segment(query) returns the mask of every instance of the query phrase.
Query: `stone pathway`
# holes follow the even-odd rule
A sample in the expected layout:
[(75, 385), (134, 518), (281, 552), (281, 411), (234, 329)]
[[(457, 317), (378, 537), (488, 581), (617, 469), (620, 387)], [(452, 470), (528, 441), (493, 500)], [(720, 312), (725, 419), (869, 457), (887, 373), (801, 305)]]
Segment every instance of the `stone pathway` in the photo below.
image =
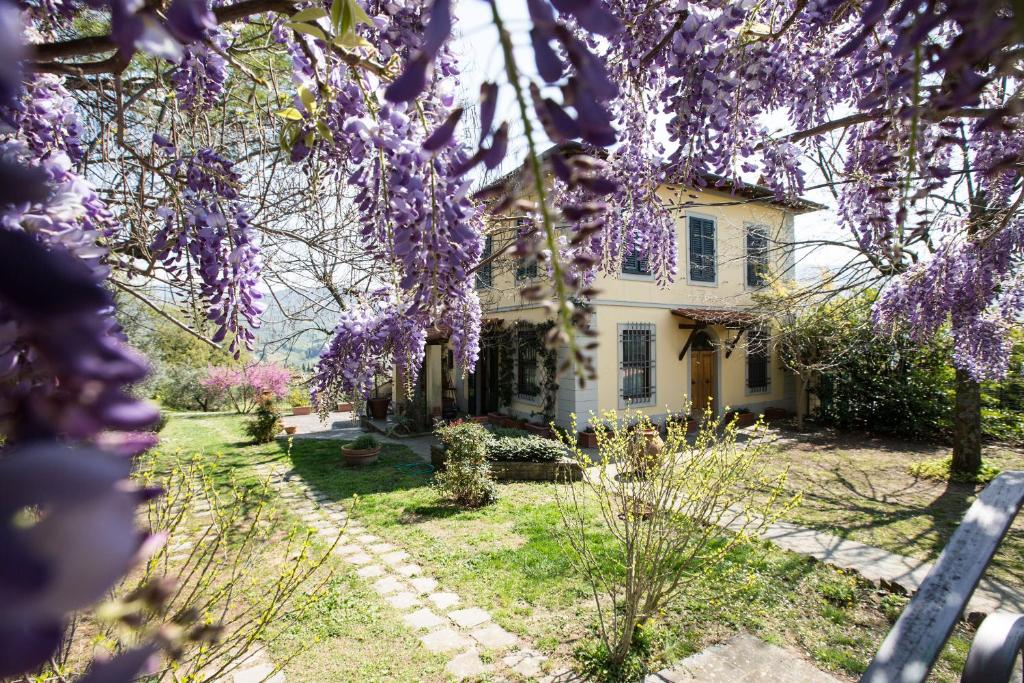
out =
[(687, 658), (671, 668), (645, 677), (645, 683), (688, 683), (694, 681), (705, 683), (752, 683), (759, 681), (778, 683), (838, 683), (837, 679), (819, 670), (796, 655), (776, 646), (764, 642), (749, 634), (739, 634), (731, 639)]
[(368, 583), (395, 610), (402, 613), (402, 620), (408, 628), (419, 633), (422, 645), (430, 651), (448, 656), (447, 671), (456, 681), (483, 675), (512, 675), (548, 683), (575, 680), (567, 670), (544, 675), (547, 657), (533, 649), (520, 638), (495, 623), (487, 611), (465, 603), (461, 596), (442, 587), (437, 580), (426, 575), (405, 550), (367, 531), (356, 519), (349, 517), (340, 504), (308, 486), (301, 478), (286, 471), (282, 464), (267, 463), (257, 467), (257, 471), (268, 479), (292, 511), (313, 527), (326, 542), (337, 542), (333, 552), (353, 567), (354, 572)]
[[(917, 592), (932, 567), (932, 563), (892, 553), (885, 550), (823, 532), (782, 521), (773, 524), (762, 532), (761, 536), (786, 550), (813, 557), (830, 566), (855, 571), (869, 581), (895, 591), (912, 595)], [(1024, 594), (988, 577), (983, 577), (968, 604), (965, 615), (969, 621), (976, 623), (994, 611), (1024, 612)]]

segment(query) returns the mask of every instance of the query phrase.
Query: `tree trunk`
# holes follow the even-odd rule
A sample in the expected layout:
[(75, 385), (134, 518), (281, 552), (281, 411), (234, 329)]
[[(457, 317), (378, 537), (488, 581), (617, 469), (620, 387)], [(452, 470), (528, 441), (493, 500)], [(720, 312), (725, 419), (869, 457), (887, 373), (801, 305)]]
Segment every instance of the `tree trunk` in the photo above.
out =
[(952, 463), (952, 471), (974, 475), (981, 467), (981, 388), (979, 383), (975, 381), (962, 369), (957, 369), (954, 415), (954, 437)]

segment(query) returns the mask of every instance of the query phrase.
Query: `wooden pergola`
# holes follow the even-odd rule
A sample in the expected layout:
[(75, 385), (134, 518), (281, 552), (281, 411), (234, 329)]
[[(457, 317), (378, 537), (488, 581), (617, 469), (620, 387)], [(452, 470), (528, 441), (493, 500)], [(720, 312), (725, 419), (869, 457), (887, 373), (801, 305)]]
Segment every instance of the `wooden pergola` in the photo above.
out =
[(680, 361), (684, 358), (692, 343), (697, 332), (714, 325), (720, 325), (737, 331), (735, 337), (727, 343), (725, 355), (728, 359), (744, 333), (759, 320), (759, 316), (746, 311), (723, 309), (688, 308), (676, 308), (671, 310), (671, 314), (687, 321), (679, 323), (679, 329), (690, 330), (688, 337), (678, 356)]

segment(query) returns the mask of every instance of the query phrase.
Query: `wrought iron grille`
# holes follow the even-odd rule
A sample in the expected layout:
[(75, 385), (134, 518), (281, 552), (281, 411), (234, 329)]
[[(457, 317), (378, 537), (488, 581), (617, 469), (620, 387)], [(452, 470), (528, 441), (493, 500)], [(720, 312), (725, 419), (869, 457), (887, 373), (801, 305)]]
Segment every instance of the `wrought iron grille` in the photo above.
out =
[(747, 333), (746, 376), (747, 389), (749, 393), (767, 393), (770, 389), (770, 330), (764, 326), (750, 329)]
[(620, 326), (619, 339), (620, 374), (620, 397), (626, 404), (639, 404), (653, 402), (655, 395), (656, 360), (655, 355), (655, 330), (653, 325), (646, 323), (629, 323)]

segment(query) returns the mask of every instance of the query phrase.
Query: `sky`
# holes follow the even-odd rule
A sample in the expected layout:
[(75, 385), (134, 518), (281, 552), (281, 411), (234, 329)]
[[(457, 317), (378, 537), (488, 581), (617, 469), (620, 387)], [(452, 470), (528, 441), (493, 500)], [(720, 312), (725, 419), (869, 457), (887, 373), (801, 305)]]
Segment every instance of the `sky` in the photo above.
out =
[[(480, 85), (490, 79), (505, 84), (504, 66), (496, 31), (492, 24), (489, 3), (476, 0), (464, 0), (457, 5), (458, 24), (453, 48), (460, 58), (465, 105), (470, 106), (477, 101)], [(804, 197), (829, 207), (829, 209), (797, 216), (795, 222), (797, 241), (812, 239), (849, 240), (849, 233), (838, 226), (834, 199), (825, 188), (807, 191)], [(498, 4), (502, 17), (517, 43), (515, 52), (517, 64), (528, 75), (535, 75), (532, 53), (526, 39), (529, 22), (525, 3), (521, 0), (506, 0)], [(797, 279), (814, 278), (824, 269), (840, 266), (848, 258), (850, 251), (839, 246), (797, 251)], [(501, 173), (519, 164), (525, 153), (525, 142), (521, 135), (516, 135), (518, 112), (511, 89), (501, 87), (496, 119), (510, 121), (509, 154)], [(807, 164), (807, 186), (819, 184), (822, 179), (816, 168)], [(764, 121), (771, 129), (783, 129), (784, 118), (780, 116), (767, 116)], [(542, 133), (541, 149), (545, 149), (552, 143)], [(661, 141), (671, 149), (667, 136)]]

